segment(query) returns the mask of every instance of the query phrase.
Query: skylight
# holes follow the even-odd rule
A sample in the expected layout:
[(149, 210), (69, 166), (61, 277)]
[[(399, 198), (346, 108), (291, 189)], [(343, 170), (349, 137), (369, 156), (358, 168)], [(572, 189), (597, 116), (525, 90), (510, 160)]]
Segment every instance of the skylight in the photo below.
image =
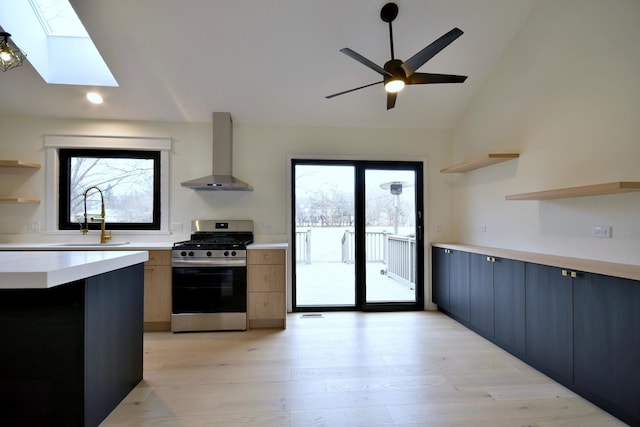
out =
[(41, 25), (47, 36), (57, 36), (80, 37), (90, 38), (80, 20), (70, 4), (68, 0), (28, 0), (40, 20)]
[(27, 59), (47, 83), (58, 84), (100, 86), (119, 86), (68, 0), (0, 0), (0, 26), (12, 34), (11, 38), (27, 55)]

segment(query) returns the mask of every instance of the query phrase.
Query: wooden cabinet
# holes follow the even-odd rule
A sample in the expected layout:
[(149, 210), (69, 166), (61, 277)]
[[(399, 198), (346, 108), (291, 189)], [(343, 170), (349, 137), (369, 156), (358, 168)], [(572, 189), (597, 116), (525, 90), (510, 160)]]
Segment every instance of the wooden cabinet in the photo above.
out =
[(144, 323), (145, 331), (167, 331), (171, 330), (171, 285), (172, 281), (171, 260), (171, 250), (151, 250), (149, 253), (149, 260), (145, 263), (144, 272)]
[(527, 263), (525, 267), (526, 299), (526, 352), (528, 360), (542, 371), (566, 384), (573, 380), (573, 344), (572, 279), (569, 275), (562, 275), (563, 270), (556, 267)]
[(594, 401), (609, 410), (621, 414), (628, 414), (628, 418), (622, 418), (631, 425), (640, 425), (640, 284), (636, 281), (588, 273), (579, 273), (574, 280), (573, 292), (574, 312), (574, 383)]
[(247, 251), (248, 299), (248, 328), (286, 328), (286, 249), (251, 249)]

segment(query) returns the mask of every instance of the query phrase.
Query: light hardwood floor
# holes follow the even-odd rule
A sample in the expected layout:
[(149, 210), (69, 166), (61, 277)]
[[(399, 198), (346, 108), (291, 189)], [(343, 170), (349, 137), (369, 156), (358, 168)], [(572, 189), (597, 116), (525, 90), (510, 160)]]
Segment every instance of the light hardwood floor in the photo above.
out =
[(626, 425), (439, 312), (372, 313), (330, 312), (319, 318), (304, 318), (298, 313), (288, 315), (287, 330), (253, 330), (244, 332), (192, 333), (183, 334), (145, 333), (144, 379), (101, 425), (108, 426), (396, 426), (478, 427), (529, 426), (583, 426), (600, 427)]

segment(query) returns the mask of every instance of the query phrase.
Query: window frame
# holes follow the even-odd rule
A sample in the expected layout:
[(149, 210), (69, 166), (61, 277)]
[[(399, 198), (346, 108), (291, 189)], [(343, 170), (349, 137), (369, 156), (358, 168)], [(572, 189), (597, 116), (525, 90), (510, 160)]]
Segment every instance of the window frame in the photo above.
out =
[[(160, 152), (155, 150), (109, 149), (85, 148), (60, 148), (58, 152), (59, 164), (59, 183), (58, 194), (59, 198), (58, 209), (58, 230), (78, 230), (79, 226), (76, 221), (70, 220), (72, 213), (70, 209), (70, 171), (71, 159), (76, 157), (95, 158), (113, 158), (144, 159), (153, 160), (154, 169), (153, 178), (153, 208), (152, 221), (147, 223), (135, 222), (129, 223), (106, 221), (104, 229), (111, 230), (160, 230), (160, 213), (161, 209), (160, 202), (160, 177), (161, 173), (160, 162)], [(101, 223), (87, 223), (87, 229), (96, 230), (100, 229)]]
[(172, 137), (133, 137), (78, 135), (50, 135), (44, 135), (45, 163), (45, 184), (46, 188), (45, 205), (45, 225), (44, 234), (77, 234), (79, 229), (71, 230), (58, 229), (59, 198), (58, 194), (59, 188), (59, 149), (66, 148), (124, 149), (137, 150), (151, 150), (160, 151), (160, 230), (114, 230), (112, 234), (170, 234), (169, 221), (170, 155), (172, 147)]

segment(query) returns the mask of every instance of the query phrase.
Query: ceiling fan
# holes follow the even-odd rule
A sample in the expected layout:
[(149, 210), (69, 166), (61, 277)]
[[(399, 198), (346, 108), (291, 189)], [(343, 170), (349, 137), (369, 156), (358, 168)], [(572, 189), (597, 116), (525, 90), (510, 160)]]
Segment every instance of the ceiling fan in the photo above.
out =
[(404, 62), (394, 57), (394, 50), (392, 24), (398, 13), (398, 6), (394, 3), (388, 3), (382, 7), (380, 14), (381, 19), (389, 24), (391, 59), (382, 67), (349, 48), (344, 48), (339, 51), (343, 53), (382, 75), (384, 80), (326, 96), (327, 99), (383, 83), (387, 94), (387, 110), (394, 108), (398, 92), (406, 85), (446, 83), (461, 83), (465, 81), (467, 76), (425, 73), (416, 73), (416, 70), (464, 33), (460, 29), (455, 28), (448, 32)]

